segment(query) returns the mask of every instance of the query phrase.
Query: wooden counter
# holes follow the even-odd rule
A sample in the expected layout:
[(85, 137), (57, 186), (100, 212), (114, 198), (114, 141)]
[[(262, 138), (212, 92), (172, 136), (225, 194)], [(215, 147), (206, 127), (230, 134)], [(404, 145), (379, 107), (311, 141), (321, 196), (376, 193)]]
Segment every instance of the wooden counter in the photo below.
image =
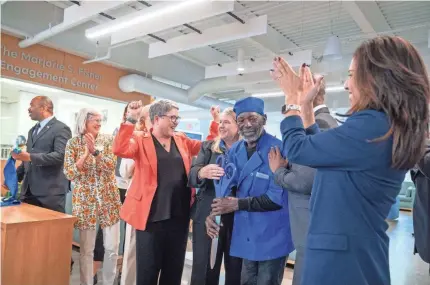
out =
[(76, 218), (70, 215), (65, 214), (26, 204), (15, 206), (1, 207), (1, 284), (14, 285), (68, 285), (70, 277), (70, 265), (71, 261), (73, 226)]

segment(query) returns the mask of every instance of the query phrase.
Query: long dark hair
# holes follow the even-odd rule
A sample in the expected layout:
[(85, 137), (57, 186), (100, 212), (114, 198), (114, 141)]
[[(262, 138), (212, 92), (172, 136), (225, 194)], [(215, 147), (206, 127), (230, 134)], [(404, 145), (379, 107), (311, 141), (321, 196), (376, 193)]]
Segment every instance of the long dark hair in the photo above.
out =
[(430, 86), (427, 72), (423, 60), (414, 46), (403, 38), (392, 36), (381, 36), (364, 42), (355, 52), (353, 57), (356, 64), (353, 78), (359, 94), (359, 98), (350, 111), (354, 112), (366, 109), (372, 109), (381, 110), (386, 113), (389, 118), (391, 127), (388, 133), (376, 141), (383, 140), (393, 135), (392, 166), (397, 169), (408, 169), (413, 167), (422, 157), (425, 145), (429, 115)]

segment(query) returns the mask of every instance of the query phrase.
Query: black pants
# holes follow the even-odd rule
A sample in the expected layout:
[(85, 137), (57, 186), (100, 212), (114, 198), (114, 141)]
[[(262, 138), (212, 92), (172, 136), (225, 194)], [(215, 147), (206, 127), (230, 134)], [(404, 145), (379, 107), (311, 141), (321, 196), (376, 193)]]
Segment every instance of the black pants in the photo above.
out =
[[(95, 246), (94, 251), (94, 255), (93, 260), (96, 261), (103, 262), (104, 254), (103, 235), (103, 230), (99, 227), (97, 232)], [(120, 199), (122, 204), (123, 204), (125, 199), (125, 195), (127, 191), (128, 190), (119, 188), (120, 194)]]
[(242, 259), (240, 258), (229, 256), (231, 242), (234, 218), (234, 214), (232, 213), (221, 216), (222, 227), (220, 229), (216, 261), (213, 269), (211, 269), (210, 264), (211, 240), (207, 234), (205, 224), (200, 222), (193, 222), (193, 264), (191, 280), (191, 285), (218, 285), (219, 283), (220, 271), (223, 257), (224, 257), (225, 277), (225, 285), (240, 285), (242, 264)]
[(181, 282), (188, 236), (189, 219), (168, 219), (170, 220), (152, 223), (148, 223), (145, 231), (136, 230), (136, 257), (137, 269), (136, 267), (137, 276), (136, 285), (180, 285)]

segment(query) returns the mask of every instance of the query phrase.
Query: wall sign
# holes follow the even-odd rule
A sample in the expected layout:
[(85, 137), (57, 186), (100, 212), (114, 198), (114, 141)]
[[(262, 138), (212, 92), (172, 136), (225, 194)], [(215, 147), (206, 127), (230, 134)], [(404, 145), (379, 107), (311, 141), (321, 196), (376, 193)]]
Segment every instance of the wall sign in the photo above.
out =
[(144, 104), (148, 104), (152, 100), (150, 96), (137, 93), (125, 93), (120, 90), (118, 86), (118, 80), (123, 76), (129, 74), (125, 71), (100, 63), (94, 63), (86, 65), (82, 64), (86, 59), (51, 48), (40, 45), (36, 45), (23, 49), (18, 46), (19, 39), (15, 37), (2, 33), (0, 53), (1, 57), (1, 70), (2, 76), (25, 80), (74, 91), (122, 101), (142, 100)]

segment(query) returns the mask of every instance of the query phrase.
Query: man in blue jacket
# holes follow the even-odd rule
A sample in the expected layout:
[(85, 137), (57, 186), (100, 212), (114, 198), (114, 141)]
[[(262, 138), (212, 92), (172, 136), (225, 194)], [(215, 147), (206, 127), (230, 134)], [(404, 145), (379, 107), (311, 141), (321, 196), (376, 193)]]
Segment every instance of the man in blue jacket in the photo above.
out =
[(269, 166), (268, 155), (272, 147), (281, 147), (282, 142), (264, 131), (266, 116), (264, 112), (264, 101), (258, 98), (249, 97), (236, 102), (234, 108), (237, 118), (239, 132), (243, 139), (232, 146), (228, 154), (228, 161), (235, 165), (238, 173), (237, 180), (233, 189), (236, 193), (236, 197), (230, 197), (215, 199), (212, 208), (211, 216), (207, 220), (208, 234), (212, 237), (216, 236), (219, 228), (213, 221), (213, 216), (235, 212), (233, 234), (231, 244), (230, 255), (243, 258), (242, 285), (281, 285), (286, 261), (290, 252), (294, 251), (290, 229), (287, 193), (283, 191), (281, 187), (275, 184), (273, 174)]

